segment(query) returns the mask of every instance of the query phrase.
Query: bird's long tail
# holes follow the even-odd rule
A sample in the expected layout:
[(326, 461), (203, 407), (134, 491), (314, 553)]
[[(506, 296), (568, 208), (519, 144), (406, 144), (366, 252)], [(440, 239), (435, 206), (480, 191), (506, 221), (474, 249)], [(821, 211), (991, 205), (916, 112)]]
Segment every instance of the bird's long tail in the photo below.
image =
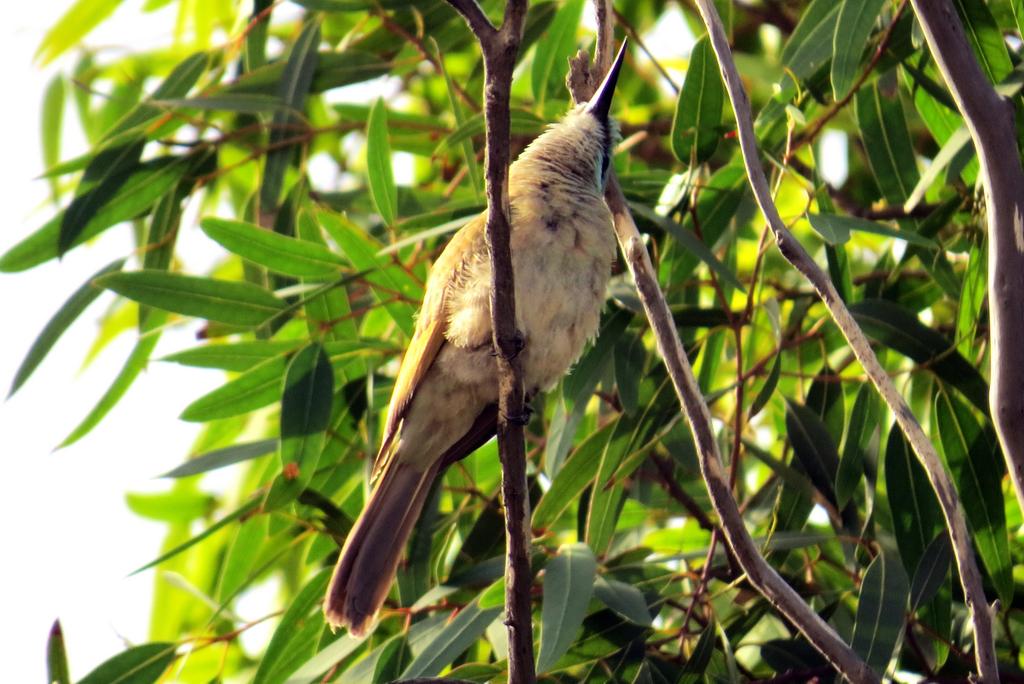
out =
[(420, 513), (437, 471), (436, 465), (423, 472), (407, 463), (393, 463), (386, 468), (346, 541), (333, 574), (324, 605), (324, 612), (327, 622), (334, 627), (344, 626), (355, 635), (364, 634), (388, 594), (405, 544)]

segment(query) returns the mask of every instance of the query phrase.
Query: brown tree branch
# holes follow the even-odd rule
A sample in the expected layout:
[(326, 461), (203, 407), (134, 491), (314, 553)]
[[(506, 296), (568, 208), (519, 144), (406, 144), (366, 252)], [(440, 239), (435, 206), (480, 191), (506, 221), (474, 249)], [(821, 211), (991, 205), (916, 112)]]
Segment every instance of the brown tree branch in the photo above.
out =
[[(878, 678), (867, 665), (765, 560), (747, 531), (732, 494), (728, 476), (724, 471), (711, 424), (710, 414), (683, 348), (668, 305), (658, 285), (654, 269), (616, 177), (611, 170), (606, 186), (605, 199), (612, 214), (617, 239), (638, 290), (639, 297), (655, 335), (656, 343), (694, 436), (701, 471), (713, 505), (720, 519), (723, 535), (751, 584), (811, 642), (841, 673), (854, 682), (879, 682)], [(571, 75), (569, 81), (573, 97), (577, 102), (589, 99), (593, 89), (583, 90), (579, 85), (589, 79)], [(586, 59), (578, 56), (571, 65), (572, 71), (579, 72), (587, 68)], [(598, 25), (599, 34), (612, 32), (611, 23)]]
[(510, 220), (508, 174), (510, 159), (510, 91), (513, 71), (522, 36), (527, 5), (526, 0), (507, 0), (502, 28), (496, 30), (475, 0), (449, 0), (450, 4), (462, 15), (480, 43), (485, 67), (486, 192), (488, 204), (486, 235), (491, 261), (491, 320), (499, 383), (499, 412), (497, 434), (502, 471), (502, 494), (505, 507), (506, 548), (506, 590), (505, 603), (508, 640), (509, 683), (528, 684), (535, 681), (530, 591), (532, 582), (529, 552), (529, 505), (525, 467), (526, 460), (523, 427), (525, 422), (524, 391), (521, 362), (518, 357), (523, 345), (522, 335), (516, 328), (514, 276), (510, 248)]
[(1024, 349), (1020, 346), (1024, 335), (1024, 174), (1017, 148), (1013, 105), (995, 92), (979, 65), (966, 39), (959, 18), (947, 0), (913, 1), (913, 6), (935, 61), (966, 123), (979, 157), (985, 194), (988, 230), (988, 289), (992, 344), (990, 402), (992, 416), (1019, 504), (1024, 510)]
[(846, 339), (857, 358), (885, 401), (925, 470), (935, 491), (949, 531), (968, 609), (971, 613), (974, 630), (975, 655), (980, 677), (987, 682), (998, 682), (998, 672), (994, 650), (991, 618), (959, 497), (932, 443), (880, 364), (863, 332), (854, 320), (826, 274), (822, 271), (785, 226), (772, 199), (767, 180), (759, 159), (749, 103), (733, 59), (722, 24), (712, 0), (696, 0), (711, 40), (737, 121), (740, 145), (749, 181), (758, 204), (774, 234), (781, 253), (812, 285)]

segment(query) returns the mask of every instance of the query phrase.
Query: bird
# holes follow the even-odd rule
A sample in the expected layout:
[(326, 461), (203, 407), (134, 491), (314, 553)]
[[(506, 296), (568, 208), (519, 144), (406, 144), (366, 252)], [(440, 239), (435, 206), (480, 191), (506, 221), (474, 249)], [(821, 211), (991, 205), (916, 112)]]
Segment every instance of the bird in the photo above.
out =
[[(451, 464), (472, 453), (496, 434), (498, 388), (490, 309), (491, 268), (485, 235), (486, 211), (468, 222), (453, 236), (430, 270), (414, 333), (399, 367), (371, 477), (372, 491), (342, 548), (322, 606), (327, 624), (361, 637), (368, 631), (391, 588), (404, 547), (435, 479)], [(535, 139), (509, 168), (510, 243), (514, 276), (517, 326), (522, 335), (521, 361), (527, 398), (556, 385), (597, 333), (616, 248), (612, 216), (602, 197), (619, 129), (609, 113), (626, 47), (623, 43), (610, 69), (588, 103), (579, 104)]]

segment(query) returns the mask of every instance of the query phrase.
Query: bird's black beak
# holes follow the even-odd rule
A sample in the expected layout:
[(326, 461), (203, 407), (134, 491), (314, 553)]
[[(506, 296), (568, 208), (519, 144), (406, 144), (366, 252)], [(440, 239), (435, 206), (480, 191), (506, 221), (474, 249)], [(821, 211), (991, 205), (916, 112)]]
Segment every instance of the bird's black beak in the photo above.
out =
[(597, 89), (587, 106), (586, 111), (603, 123), (607, 124), (611, 105), (618, 77), (624, 58), (628, 41), (624, 40), (616, 57), (604, 79)]

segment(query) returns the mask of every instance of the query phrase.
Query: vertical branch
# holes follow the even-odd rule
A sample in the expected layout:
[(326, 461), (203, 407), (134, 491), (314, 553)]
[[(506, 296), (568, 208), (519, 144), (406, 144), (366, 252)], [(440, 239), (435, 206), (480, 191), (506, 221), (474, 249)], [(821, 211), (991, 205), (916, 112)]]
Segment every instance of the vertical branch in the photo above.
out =
[(502, 471), (502, 493), (505, 509), (506, 545), (506, 621), (509, 649), (509, 683), (527, 684), (535, 681), (530, 598), (529, 518), (523, 428), (525, 421), (523, 378), (519, 355), (524, 343), (516, 326), (514, 277), (509, 240), (510, 226), (508, 171), (510, 160), (510, 92), (512, 76), (522, 35), (526, 11), (526, 0), (508, 0), (501, 28), (496, 30), (475, 0), (449, 0), (450, 4), (462, 15), (480, 43), (485, 66), (486, 190), (488, 208), (486, 235), (491, 261), (491, 311), (493, 338), (499, 382), (499, 412), (497, 434)]
[(913, 6), (932, 54), (966, 123), (979, 157), (985, 194), (988, 229), (988, 287), (991, 345), (990, 408), (1019, 504), (1024, 510), (1024, 354), (1021, 342), (1024, 337), (1024, 174), (1015, 144), (1016, 136), (1013, 105), (992, 88), (974, 56), (957, 15), (950, 3), (944, 0), (928, 2), (913, 0)]
[[(657, 346), (694, 436), (702, 475), (721, 525), (722, 533), (751, 584), (783, 615), (850, 681), (861, 683), (879, 682), (878, 676), (766, 561), (747, 531), (731, 491), (728, 477), (723, 469), (708, 410), (678, 335), (671, 312), (658, 285), (654, 269), (613, 170), (610, 170), (604, 198), (612, 214), (617, 238), (655, 336)], [(572, 60), (568, 84), (573, 97), (577, 102), (589, 100), (599, 79), (591, 78), (587, 57), (581, 54)], [(595, 0), (598, 18), (605, 17), (598, 24), (598, 46), (610, 45), (613, 28), (610, 13), (600, 11), (606, 0)], [(598, 49), (598, 69), (602, 68)]]
[(864, 369), (885, 401), (925, 470), (939, 501), (951, 539), (967, 607), (970, 612), (974, 629), (975, 656), (980, 677), (984, 682), (998, 682), (999, 678), (994, 648), (991, 618), (960, 501), (950, 477), (930, 440), (880, 364), (863, 332), (854, 320), (829, 279), (786, 228), (772, 199), (767, 180), (760, 164), (749, 103), (733, 59), (722, 24), (712, 0), (695, 0), (709, 33), (736, 118), (741, 149), (748, 178), (758, 204), (769, 224), (782, 255), (811, 283)]

